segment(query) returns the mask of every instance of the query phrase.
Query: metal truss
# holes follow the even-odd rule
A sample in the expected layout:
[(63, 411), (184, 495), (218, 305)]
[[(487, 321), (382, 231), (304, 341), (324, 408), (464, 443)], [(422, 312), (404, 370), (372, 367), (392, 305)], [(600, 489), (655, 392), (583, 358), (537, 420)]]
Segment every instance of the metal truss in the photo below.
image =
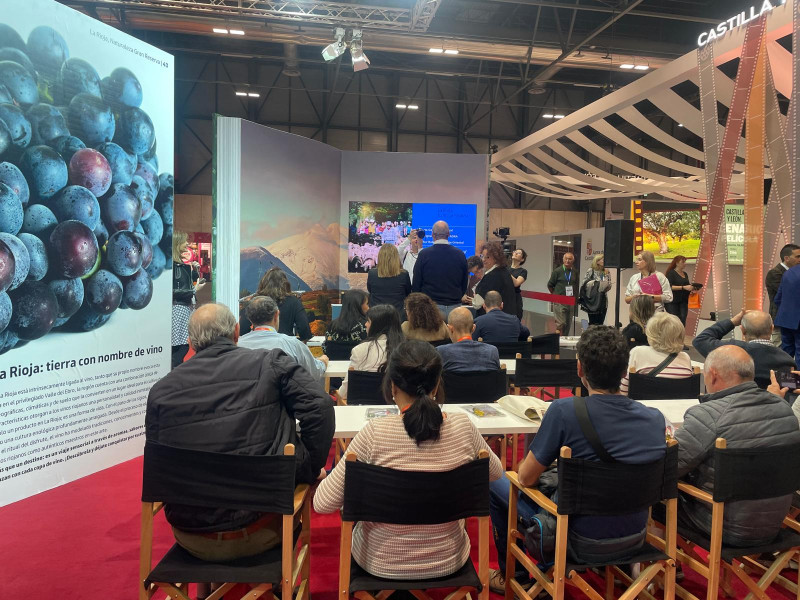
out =
[(363, 5), (345, 2), (299, 0), (291, 1), (261, 0), (81, 0), (77, 2), (68, 0), (68, 3), (86, 6), (137, 9), (173, 10), (209, 16), (263, 18), (307, 23), (356, 26), (399, 31), (426, 32), (442, 0), (417, 0), (412, 8), (399, 8)]

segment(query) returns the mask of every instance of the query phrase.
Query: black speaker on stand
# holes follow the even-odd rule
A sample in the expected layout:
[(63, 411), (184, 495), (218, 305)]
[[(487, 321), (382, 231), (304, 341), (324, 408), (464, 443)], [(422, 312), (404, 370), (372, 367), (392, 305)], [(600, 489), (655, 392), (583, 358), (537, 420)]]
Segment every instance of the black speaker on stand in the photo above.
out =
[(610, 220), (605, 222), (604, 251), (604, 263), (606, 268), (616, 268), (616, 292), (615, 315), (615, 327), (619, 327), (620, 299), (620, 281), (621, 269), (633, 268), (634, 248), (634, 236), (635, 222), (631, 220)]

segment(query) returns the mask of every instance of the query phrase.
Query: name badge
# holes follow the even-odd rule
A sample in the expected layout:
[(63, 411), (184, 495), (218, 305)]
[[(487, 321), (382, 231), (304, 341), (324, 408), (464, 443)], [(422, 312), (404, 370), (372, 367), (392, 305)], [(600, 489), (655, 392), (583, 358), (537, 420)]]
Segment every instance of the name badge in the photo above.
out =
[(573, 286), (569, 285), (565, 287), (565, 295), (569, 297), (571, 297), (574, 295), (573, 292)]

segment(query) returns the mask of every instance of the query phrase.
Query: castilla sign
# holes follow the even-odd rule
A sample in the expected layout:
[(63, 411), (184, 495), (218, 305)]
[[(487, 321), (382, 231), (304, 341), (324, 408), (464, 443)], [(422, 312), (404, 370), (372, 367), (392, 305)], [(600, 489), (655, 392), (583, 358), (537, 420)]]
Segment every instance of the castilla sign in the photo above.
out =
[(751, 6), (749, 11), (744, 11), (722, 22), (714, 28), (700, 34), (698, 41), (698, 46), (702, 47), (722, 36), (726, 33), (757, 19), (763, 15), (772, 11), (776, 7), (785, 4), (785, 0), (763, 0), (759, 11), (757, 5)]

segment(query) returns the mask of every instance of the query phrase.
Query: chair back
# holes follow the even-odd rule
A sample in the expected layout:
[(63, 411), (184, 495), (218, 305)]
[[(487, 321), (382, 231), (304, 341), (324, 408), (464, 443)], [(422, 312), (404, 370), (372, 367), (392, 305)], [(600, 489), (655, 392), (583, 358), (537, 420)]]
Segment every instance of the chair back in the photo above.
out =
[(437, 347), (451, 343), (451, 341), (448, 337), (444, 339), (431, 341), (429, 342), (433, 347)]
[(629, 373), (629, 380), (628, 395), (631, 399), (640, 400), (685, 399), (696, 399), (700, 394), (701, 374), (696, 373), (688, 377), (680, 378), (654, 377), (646, 374), (634, 373)]
[(435, 472), (402, 471), (355, 461), (351, 452), (346, 465), (344, 497), (342, 513), (342, 521), (365, 521), (406, 525), (421, 525), (445, 523), (473, 516), (483, 517), (489, 515), (489, 458), (480, 458), (449, 471)]
[(177, 448), (148, 441), (145, 445), (142, 487), (142, 502), (160, 502), (181, 504), (198, 507), (235, 509), (284, 514), (292, 514), (295, 483), (295, 467), (294, 446), (290, 444), (286, 447), (287, 454), (274, 456), (217, 453)]
[(560, 355), (560, 335), (557, 333), (550, 333), (532, 337), (531, 346), (531, 351), (533, 355)]
[(339, 342), (328, 340), (326, 340), (324, 344), (324, 351), (330, 360), (350, 360), (352, 349), (361, 342)]
[(508, 342), (485, 342), (498, 348), (499, 358), (502, 359), (515, 359), (519, 353), (524, 358), (531, 358), (531, 342), (527, 339), (526, 341)]
[(493, 403), (508, 393), (508, 383), (505, 369), (490, 371), (462, 372), (444, 371), (442, 375), (445, 395), (445, 403)]
[(385, 404), (382, 388), (384, 373), (379, 372), (348, 370), (347, 405), (364, 405)]
[(583, 387), (577, 372), (577, 359), (517, 359), (516, 364), (516, 369), (514, 377), (515, 385), (519, 387), (562, 387), (574, 389)]
[(603, 516), (622, 515), (645, 510), (660, 501), (678, 497), (678, 446), (674, 442), (666, 447), (665, 455), (657, 461), (640, 464), (611, 463), (569, 458), (560, 457), (558, 461), (558, 513), (564, 515), (570, 514)]
[(760, 448), (714, 448), (714, 482), (713, 499), (717, 502), (766, 499), (789, 495), (800, 489), (800, 442), (786, 445)]

